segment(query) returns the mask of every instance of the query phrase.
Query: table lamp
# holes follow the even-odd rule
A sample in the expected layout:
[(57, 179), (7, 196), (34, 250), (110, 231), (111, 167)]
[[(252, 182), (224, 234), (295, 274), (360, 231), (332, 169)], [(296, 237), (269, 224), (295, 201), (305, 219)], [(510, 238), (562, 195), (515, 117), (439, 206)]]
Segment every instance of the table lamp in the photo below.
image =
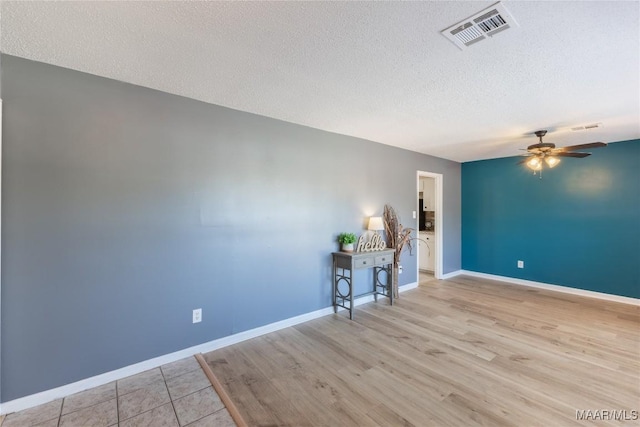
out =
[(370, 217), (369, 220), (367, 229), (370, 230), (374, 231), (374, 234), (378, 234), (378, 231), (386, 229), (385, 228), (383, 222), (382, 217)]

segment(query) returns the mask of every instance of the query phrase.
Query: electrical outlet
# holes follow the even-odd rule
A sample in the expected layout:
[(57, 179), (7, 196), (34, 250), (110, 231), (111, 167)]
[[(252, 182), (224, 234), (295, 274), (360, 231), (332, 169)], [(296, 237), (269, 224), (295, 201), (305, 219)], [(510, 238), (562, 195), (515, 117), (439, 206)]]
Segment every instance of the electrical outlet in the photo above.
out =
[(403, 266), (401, 265), (399, 265), (398, 268), (398, 274), (402, 274), (403, 270)]
[(194, 323), (198, 323), (202, 321), (202, 310), (201, 308), (199, 309), (195, 309), (193, 310), (192, 321)]
[(416, 211), (413, 211), (412, 215), (413, 213), (413, 219), (416, 219), (417, 218), (417, 214)]
[(518, 260), (517, 263), (517, 268), (522, 269), (524, 268), (524, 261), (520, 260)]

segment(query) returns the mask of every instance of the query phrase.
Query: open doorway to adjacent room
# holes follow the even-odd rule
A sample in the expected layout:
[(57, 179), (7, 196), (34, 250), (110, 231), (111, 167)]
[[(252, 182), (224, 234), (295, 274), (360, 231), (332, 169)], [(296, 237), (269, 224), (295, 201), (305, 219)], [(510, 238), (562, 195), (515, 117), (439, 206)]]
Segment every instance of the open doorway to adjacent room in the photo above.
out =
[(418, 283), (432, 279), (440, 279), (442, 275), (442, 263), (443, 231), (442, 227), (443, 209), (442, 197), (443, 191), (443, 175), (422, 171), (417, 171), (417, 212), (416, 227), (418, 238), (416, 247), (418, 260), (417, 269)]

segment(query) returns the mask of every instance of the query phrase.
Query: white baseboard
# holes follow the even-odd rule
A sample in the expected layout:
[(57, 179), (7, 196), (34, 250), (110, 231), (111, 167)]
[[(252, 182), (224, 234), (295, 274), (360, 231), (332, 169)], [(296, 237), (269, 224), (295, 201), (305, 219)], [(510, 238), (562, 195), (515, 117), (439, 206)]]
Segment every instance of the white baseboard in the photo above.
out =
[(459, 275), (462, 274), (463, 270), (458, 270), (451, 272), (441, 275), (440, 279), (445, 280)]
[(475, 277), (504, 282), (512, 284), (531, 287), (570, 294), (609, 301), (640, 306), (640, 299), (592, 291), (558, 285), (549, 284), (545, 283), (515, 278), (465, 270), (460, 270), (457, 275), (462, 274)]
[(203, 353), (215, 350), (275, 331), (324, 316), (333, 313), (333, 307), (323, 309), (301, 315), (218, 339), (131, 365), (112, 371), (62, 386), (0, 404), (0, 414), (6, 414), (26, 409), (95, 387), (152, 369), (199, 353)]
[[(147, 360), (112, 371), (62, 386), (0, 404), (0, 415), (8, 414), (30, 408), (92, 388), (155, 368), (196, 354), (209, 352), (253, 338), (328, 315), (333, 313), (333, 306), (307, 313), (218, 339), (182, 350)], [(353, 305), (358, 306), (375, 300), (372, 294), (368, 296), (356, 299)], [(399, 287), (399, 293), (418, 287), (418, 281)], [(345, 309), (339, 308), (339, 312)]]
[(398, 291), (400, 292), (404, 292), (413, 289), (417, 288), (419, 285), (419, 283), (418, 282), (415, 282), (400, 286), (399, 285)]

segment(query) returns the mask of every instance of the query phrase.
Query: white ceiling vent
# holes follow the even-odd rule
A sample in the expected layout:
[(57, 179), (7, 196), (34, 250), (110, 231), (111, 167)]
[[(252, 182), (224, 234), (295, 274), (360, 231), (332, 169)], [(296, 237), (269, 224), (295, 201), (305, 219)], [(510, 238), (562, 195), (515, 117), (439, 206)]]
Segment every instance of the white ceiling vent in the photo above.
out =
[(442, 31), (443, 35), (461, 49), (463, 50), (475, 43), (483, 40), (507, 29), (518, 26), (518, 24), (506, 9), (502, 3), (496, 3), (490, 7)]
[(603, 127), (603, 123), (599, 122), (601, 123), (595, 123), (582, 126), (572, 127), (571, 130), (572, 131), (576, 132), (577, 131), (591, 130)]

